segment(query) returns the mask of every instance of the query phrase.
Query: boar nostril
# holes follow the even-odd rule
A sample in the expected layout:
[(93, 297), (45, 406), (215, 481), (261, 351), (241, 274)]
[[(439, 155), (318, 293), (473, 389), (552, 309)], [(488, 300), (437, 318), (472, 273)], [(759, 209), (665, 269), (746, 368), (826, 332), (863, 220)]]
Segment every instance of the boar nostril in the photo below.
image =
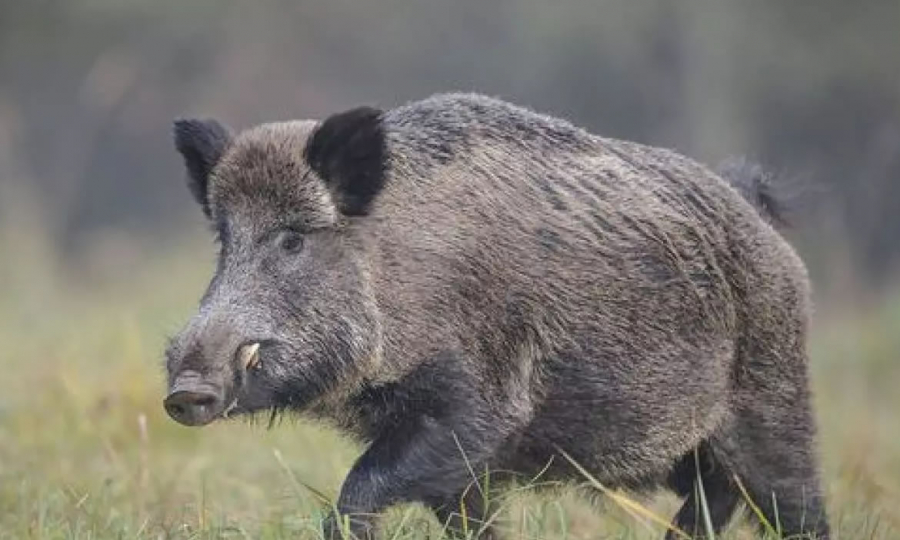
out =
[(216, 400), (215, 396), (209, 395), (202, 395), (204, 396), (199, 396), (194, 400), (194, 404), (198, 406), (208, 406), (214, 404)]

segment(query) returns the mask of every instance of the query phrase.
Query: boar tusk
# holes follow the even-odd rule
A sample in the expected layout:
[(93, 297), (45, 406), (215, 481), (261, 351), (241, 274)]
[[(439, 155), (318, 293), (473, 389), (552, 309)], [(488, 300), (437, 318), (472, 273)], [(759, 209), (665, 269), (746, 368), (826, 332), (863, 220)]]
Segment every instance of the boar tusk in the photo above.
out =
[(259, 362), (259, 343), (255, 343), (242, 347), (240, 354), (241, 365), (245, 370), (256, 366)]
[(237, 406), (238, 400), (239, 399), (235, 398), (228, 407), (225, 408), (222, 414), (223, 419), (228, 419), (230, 414), (233, 409)]

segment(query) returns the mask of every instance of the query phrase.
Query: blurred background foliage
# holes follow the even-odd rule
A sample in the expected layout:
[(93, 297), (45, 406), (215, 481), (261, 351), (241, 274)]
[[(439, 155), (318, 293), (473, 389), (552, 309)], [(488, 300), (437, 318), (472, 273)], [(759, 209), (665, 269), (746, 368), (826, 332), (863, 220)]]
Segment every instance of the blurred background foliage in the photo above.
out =
[(92, 253), (85, 245), (112, 237), (125, 244), (131, 235), (158, 240), (196, 226), (200, 219), (181, 182), (182, 172), (170, 139), (170, 120), (181, 115), (213, 115), (238, 128), (269, 120), (320, 116), (361, 103), (390, 107), (443, 90), (477, 90), (566, 117), (600, 134), (671, 147), (712, 164), (732, 154), (755, 157), (804, 188), (802, 225), (795, 234), (817, 277), (827, 283), (854, 277), (869, 285), (890, 280), (900, 253), (900, 2), (893, 0), (742, 1), (694, 0), (627, 1), (441, 0), (360, 2), (351, 0), (261, 1), (1, 0), (0, 5), (0, 212), (34, 215), (66, 260)]

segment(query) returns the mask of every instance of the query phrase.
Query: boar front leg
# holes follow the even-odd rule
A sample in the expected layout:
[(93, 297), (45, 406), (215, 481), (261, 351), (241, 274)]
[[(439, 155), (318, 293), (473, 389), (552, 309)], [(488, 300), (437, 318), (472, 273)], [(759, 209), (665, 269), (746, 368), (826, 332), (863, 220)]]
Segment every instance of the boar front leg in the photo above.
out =
[[(467, 397), (457, 409), (451, 408), (444, 414), (412, 414), (395, 424), (374, 441), (353, 466), (342, 487), (337, 506), (339, 514), (348, 516), (351, 534), (362, 539), (372, 537), (375, 517), (381, 511), (395, 504), (405, 502), (421, 502), (436, 509), (435, 501), (452, 502), (460, 494), (479, 490), (475, 476), (484, 474), (491, 458), (504, 441), (521, 423), (500, 411), (488, 409), (486, 400)], [(470, 516), (469, 530), (479, 531), (481, 516)], [(335, 518), (331, 519), (328, 532), (334, 539), (341, 536), (336, 530)], [(490, 537), (491, 533), (485, 529), (481, 531), (481, 537)]]

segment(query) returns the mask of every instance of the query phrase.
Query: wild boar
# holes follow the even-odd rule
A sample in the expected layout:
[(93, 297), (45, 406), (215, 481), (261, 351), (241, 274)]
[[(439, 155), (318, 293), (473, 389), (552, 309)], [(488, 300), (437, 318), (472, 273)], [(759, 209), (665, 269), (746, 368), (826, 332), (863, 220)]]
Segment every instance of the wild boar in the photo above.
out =
[(689, 533), (702, 533), (695, 482), (701, 476), (713, 528), (722, 529), (742, 499), (738, 481), (772, 524), (778, 522), (785, 533), (829, 534), (818, 477), (808, 375), (809, 284), (804, 264), (772, 224), (772, 199), (748, 167), (730, 167), (724, 177), (673, 151), (596, 136), (567, 122), (477, 94), (443, 94), (385, 111), (362, 106), (323, 120), (264, 124), (236, 134), (214, 120), (177, 120), (174, 140), (185, 161), (190, 190), (217, 233), (220, 250), (217, 269), (193, 319), (172, 339), (167, 355), (169, 390), (164, 407), (177, 422), (198, 427), (220, 418), (261, 411), (295, 411), (330, 421), (367, 445), (342, 486), (336, 508), (351, 517), (351, 531), (361, 538), (372, 534), (373, 514), (399, 502), (423, 502), (452, 528), (492, 536), (491, 527), (480, 527), (490, 509), (471, 484), (485, 470), (564, 480), (578, 478), (573, 460), (606, 486), (640, 490), (665, 485), (686, 499), (673, 524)]

